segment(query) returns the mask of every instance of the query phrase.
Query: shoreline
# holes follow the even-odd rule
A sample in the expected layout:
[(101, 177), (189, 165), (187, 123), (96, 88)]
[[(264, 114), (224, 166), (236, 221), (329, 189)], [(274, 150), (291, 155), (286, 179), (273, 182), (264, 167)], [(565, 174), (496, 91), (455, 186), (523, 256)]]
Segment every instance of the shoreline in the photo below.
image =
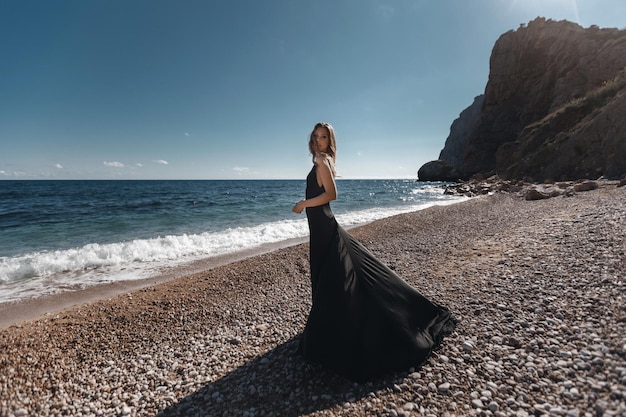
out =
[(145, 278), (133, 280), (128, 280), (99, 284), (88, 285), (83, 288), (63, 291), (38, 297), (31, 297), (19, 300), (0, 303), (0, 330), (29, 321), (39, 319), (82, 305), (88, 304), (138, 290), (157, 285), (233, 263), (280, 249), (304, 243), (308, 238), (293, 238), (282, 241), (264, 244), (260, 246), (228, 254), (202, 259), (185, 264), (163, 270), (159, 274)]
[(304, 362), (295, 351), (310, 308), (307, 243), (292, 245), (188, 275), (0, 329), (0, 415), (94, 415), (167, 416), (188, 415), (303, 416), (438, 415), (442, 417), (494, 415), (622, 415), (626, 413), (626, 313), (623, 308), (626, 258), (626, 188), (609, 185), (571, 196), (532, 201), (500, 193), (395, 216), (353, 228), (350, 233), (426, 297), (450, 308), (460, 324), (422, 367), (361, 384), (352, 383)]
[[(140, 279), (124, 280), (83, 286), (83, 287), (35, 297), (29, 297), (14, 301), (0, 302), (0, 330), (16, 324), (58, 313), (73, 307), (91, 303), (130, 292), (161, 284), (187, 276), (208, 271), (212, 269), (277, 250), (308, 242), (308, 235), (304, 237), (291, 238), (254, 247), (227, 254), (204, 258), (172, 267), (162, 269), (158, 274)], [(404, 214), (421, 211), (431, 207), (457, 204), (468, 200), (461, 199), (457, 201), (440, 204), (436, 202), (427, 207), (405, 213), (397, 214), (385, 218), (374, 220), (374, 222)], [(355, 225), (345, 226), (346, 231), (373, 223), (369, 221)]]

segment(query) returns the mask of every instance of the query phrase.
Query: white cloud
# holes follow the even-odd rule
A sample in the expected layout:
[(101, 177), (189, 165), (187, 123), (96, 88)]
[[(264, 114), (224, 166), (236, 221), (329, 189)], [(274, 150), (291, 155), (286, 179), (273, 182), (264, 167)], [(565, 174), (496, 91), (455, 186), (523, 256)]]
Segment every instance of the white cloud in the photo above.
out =
[(28, 175), (24, 172), (18, 171), (9, 172), (9, 171), (0, 170), (0, 175), (6, 176), (9, 177), (25, 177)]
[(124, 168), (124, 164), (120, 162), (116, 162), (112, 161), (113, 162), (104, 161), (103, 164), (108, 167)]
[(55, 168), (59, 169), (63, 169), (63, 166), (61, 164), (57, 163), (56, 165), (55, 163)]
[(143, 164), (139, 163), (137, 163), (136, 166), (139, 167), (143, 167)]
[(166, 165), (170, 164), (167, 161), (163, 160), (153, 160), (153, 162), (159, 164)]
[(248, 167), (244, 167), (236, 166), (232, 168), (233, 170), (234, 171), (240, 173), (248, 172), (249, 170), (249, 168)]
[(187, 132), (186, 132), (183, 134), (187, 137), (188, 137), (191, 135)]

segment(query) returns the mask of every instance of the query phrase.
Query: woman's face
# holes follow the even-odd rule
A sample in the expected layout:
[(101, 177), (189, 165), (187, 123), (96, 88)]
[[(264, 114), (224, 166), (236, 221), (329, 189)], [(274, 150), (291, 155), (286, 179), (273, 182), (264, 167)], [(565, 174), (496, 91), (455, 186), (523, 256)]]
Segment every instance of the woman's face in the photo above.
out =
[(313, 139), (316, 152), (327, 153), (330, 142), (329, 132), (327, 128), (320, 126), (314, 130), (313, 135)]

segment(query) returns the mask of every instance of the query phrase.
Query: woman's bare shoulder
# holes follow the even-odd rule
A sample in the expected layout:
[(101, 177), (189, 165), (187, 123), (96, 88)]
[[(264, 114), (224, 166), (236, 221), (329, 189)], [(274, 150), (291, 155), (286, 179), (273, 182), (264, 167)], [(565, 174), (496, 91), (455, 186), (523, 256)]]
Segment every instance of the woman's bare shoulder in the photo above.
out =
[(329, 165), (333, 162), (332, 161), (331, 157), (327, 154), (323, 153), (316, 153), (314, 160), (315, 165), (325, 164)]
[(314, 162), (319, 171), (327, 173), (333, 178), (335, 177), (334, 162), (333, 158), (326, 154), (316, 154)]

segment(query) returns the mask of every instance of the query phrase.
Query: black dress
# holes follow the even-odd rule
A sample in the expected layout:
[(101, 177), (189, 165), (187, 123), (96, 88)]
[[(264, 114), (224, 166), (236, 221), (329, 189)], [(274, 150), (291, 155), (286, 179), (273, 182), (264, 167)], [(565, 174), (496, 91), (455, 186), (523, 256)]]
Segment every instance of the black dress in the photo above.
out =
[[(320, 364), (349, 379), (360, 382), (393, 371), (405, 370), (423, 363), (433, 349), (437, 347), (444, 336), (454, 329), (455, 322), (448, 309), (428, 300), (377, 259), (337, 223), (328, 203), (322, 206), (306, 208), (310, 232), (310, 264), (312, 288), (312, 306), (305, 329), (300, 340), (299, 351), (308, 361)], [(312, 198), (324, 192), (323, 187), (318, 186), (315, 165), (307, 177), (306, 199)]]

